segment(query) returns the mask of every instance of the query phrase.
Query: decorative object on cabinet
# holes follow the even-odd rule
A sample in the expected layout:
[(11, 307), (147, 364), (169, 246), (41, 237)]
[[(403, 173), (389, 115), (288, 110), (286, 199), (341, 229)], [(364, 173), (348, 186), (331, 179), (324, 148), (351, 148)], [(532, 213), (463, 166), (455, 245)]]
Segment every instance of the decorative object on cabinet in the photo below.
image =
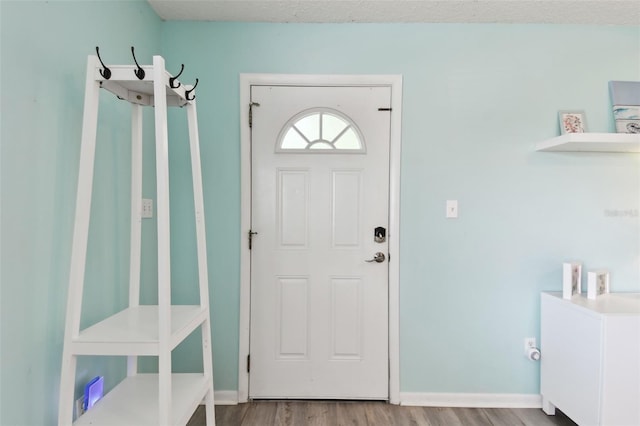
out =
[(640, 133), (640, 82), (624, 81), (609, 81), (609, 89), (612, 103), (616, 129), (617, 133), (631, 133), (636, 134)]
[(541, 379), (540, 386), (543, 410), (547, 415), (554, 415), (556, 407), (579, 425), (602, 426), (640, 425), (640, 347), (640, 293), (611, 293), (601, 296), (596, 300), (590, 300), (582, 294), (570, 300), (563, 299), (560, 292), (541, 294)]
[[(206, 404), (206, 424), (211, 426), (215, 423), (206, 239), (200, 153), (194, 87), (177, 82), (166, 70), (163, 56), (153, 56), (153, 65), (139, 66), (134, 55), (135, 65), (121, 65), (105, 66), (98, 54), (88, 56), (74, 230), (73, 235), (59, 397), (58, 426), (64, 426), (72, 424), (77, 360), (78, 356), (126, 356), (126, 377), (98, 401), (93, 408), (76, 419), (74, 425), (185, 425), (199, 404)], [(131, 105), (131, 211), (128, 307), (86, 329), (80, 329), (84, 286), (91, 283), (90, 276), (85, 279), (94, 176), (99, 99), (102, 89), (112, 93), (119, 99)], [(169, 185), (169, 163), (167, 106), (179, 106), (186, 112), (190, 153), (195, 221), (194, 243), (197, 256), (197, 280), (181, 284), (199, 288), (199, 302), (191, 305), (173, 305), (171, 298), (171, 258), (170, 235), (176, 223), (170, 220)], [(145, 106), (152, 107), (155, 121), (155, 149), (157, 248), (157, 305), (140, 305), (141, 284), (140, 280), (142, 225), (143, 110)], [(172, 372), (172, 350), (198, 330), (201, 336), (202, 352), (202, 372), (177, 374)], [(158, 359), (158, 374), (138, 373), (138, 356), (152, 356)], [(120, 286), (112, 291), (123, 291)]]
[(586, 120), (586, 116), (584, 111), (559, 111), (558, 113), (560, 126), (560, 130), (562, 135), (569, 133), (585, 133), (587, 130)]
[(571, 299), (575, 295), (581, 293), (581, 277), (582, 267), (581, 263), (577, 262), (564, 262), (563, 265), (563, 298), (567, 299)]
[(587, 295), (588, 299), (595, 300), (597, 297), (610, 292), (610, 280), (608, 271), (602, 270), (597, 271), (589, 271), (587, 275)]

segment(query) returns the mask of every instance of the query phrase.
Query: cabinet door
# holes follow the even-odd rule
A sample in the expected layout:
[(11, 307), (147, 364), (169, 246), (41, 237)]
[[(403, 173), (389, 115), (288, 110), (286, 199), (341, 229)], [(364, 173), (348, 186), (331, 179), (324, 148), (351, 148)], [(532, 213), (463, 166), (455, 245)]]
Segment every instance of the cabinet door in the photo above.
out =
[(623, 315), (617, 316), (609, 315), (605, 317), (602, 403), (602, 412), (601, 425), (640, 425), (640, 365), (640, 315), (631, 316)]
[(543, 355), (541, 359), (541, 394), (578, 424), (596, 425), (600, 416), (600, 390), (602, 338), (602, 322), (600, 316), (575, 307), (559, 298), (543, 295), (541, 309), (541, 349)]

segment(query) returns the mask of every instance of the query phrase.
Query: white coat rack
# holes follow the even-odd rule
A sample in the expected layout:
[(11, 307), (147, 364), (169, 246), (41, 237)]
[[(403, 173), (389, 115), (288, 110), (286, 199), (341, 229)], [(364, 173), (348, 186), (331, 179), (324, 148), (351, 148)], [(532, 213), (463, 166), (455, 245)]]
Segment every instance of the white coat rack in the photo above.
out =
[[(205, 403), (207, 426), (215, 425), (207, 262), (200, 156), (195, 97), (194, 86), (183, 85), (174, 77), (165, 70), (165, 60), (160, 56), (153, 56), (153, 66), (139, 66), (132, 47), (135, 65), (105, 66), (98, 53), (88, 57), (80, 160), (67, 306), (60, 388), (58, 425), (70, 425), (73, 419), (74, 393), (77, 356), (127, 356), (127, 377), (109, 392), (92, 408), (75, 420), (76, 425), (185, 425), (199, 404)], [(101, 88), (132, 104), (132, 160), (129, 304), (127, 308), (86, 329), (80, 330), (93, 181), (99, 98)], [(167, 106), (179, 106), (187, 110), (195, 211), (199, 296), (199, 305), (171, 305), (169, 183)], [(140, 278), (142, 199), (142, 109), (145, 105), (154, 107), (157, 194), (156, 207), (158, 251), (158, 305), (140, 305)], [(171, 365), (172, 350), (199, 328), (202, 336), (203, 373), (173, 374)], [(138, 374), (137, 369), (137, 356), (154, 356), (158, 358), (158, 374)]]

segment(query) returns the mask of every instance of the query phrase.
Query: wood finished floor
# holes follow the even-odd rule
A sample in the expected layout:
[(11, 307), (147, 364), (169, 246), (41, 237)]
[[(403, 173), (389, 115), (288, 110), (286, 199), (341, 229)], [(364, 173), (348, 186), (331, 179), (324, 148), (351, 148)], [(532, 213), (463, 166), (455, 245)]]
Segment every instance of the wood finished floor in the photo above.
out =
[[(216, 426), (371, 426), (375, 425), (388, 426), (394, 425), (403, 426), (552, 426), (577, 426), (571, 420), (558, 411), (556, 416), (548, 416), (539, 409), (505, 409), (413, 407), (392, 405), (382, 402), (320, 401), (254, 401), (254, 402), (230, 406), (216, 406)], [(200, 406), (192, 417), (187, 426), (205, 426), (205, 413), (204, 406)]]

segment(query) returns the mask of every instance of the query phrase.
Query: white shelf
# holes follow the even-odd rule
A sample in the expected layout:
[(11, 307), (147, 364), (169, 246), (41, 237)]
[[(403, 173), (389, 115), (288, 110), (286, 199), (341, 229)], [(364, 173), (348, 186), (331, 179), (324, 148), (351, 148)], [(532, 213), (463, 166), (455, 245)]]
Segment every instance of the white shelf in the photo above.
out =
[[(126, 309), (80, 332), (79, 336), (72, 343), (72, 352), (77, 355), (159, 355), (159, 347), (158, 306), (145, 305)], [(203, 323), (209, 313), (199, 305), (173, 305), (171, 309), (171, 330), (170, 345), (172, 349), (199, 326)]]
[(606, 152), (629, 153), (636, 153), (640, 152), (640, 134), (606, 133), (570, 133), (542, 141), (536, 144), (536, 151), (578, 152)]
[[(158, 386), (158, 374), (140, 374), (125, 379), (99, 401), (89, 410), (73, 423), (77, 426), (87, 425), (122, 426), (156, 426), (160, 424), (158, 418), (159, 409)], [(185, 425), (188, 421), (208, 390), (211, 382), (202, 374), (172, 374), (172, 397), (171, 401), (172, 425)]]
[[(152, 66), (144, 66), (140, 67), (145, 71), (145, 77), (140, 81), (135, 74), (136, 66), (109, 66), (112, 73), (109, 80), (104, 79), (100, 73), (103, 67), (99, 66), (95, 70), (95, 79), (100, 82), (101, 87), (109, 91), (122, 99), (135, 104), (150, 106), (154, 106), (154, 70)], [(170, 86), (170, 79), (173, 76), (164, 70), (162, 77), (163, 82), (166, 88), (166, 96), (167, 106), (185, 106), (188, 102), (186, 92), (192, 86), (186, 86), (177, 80), (173, 83), (179, 87), (174, 88)]]

